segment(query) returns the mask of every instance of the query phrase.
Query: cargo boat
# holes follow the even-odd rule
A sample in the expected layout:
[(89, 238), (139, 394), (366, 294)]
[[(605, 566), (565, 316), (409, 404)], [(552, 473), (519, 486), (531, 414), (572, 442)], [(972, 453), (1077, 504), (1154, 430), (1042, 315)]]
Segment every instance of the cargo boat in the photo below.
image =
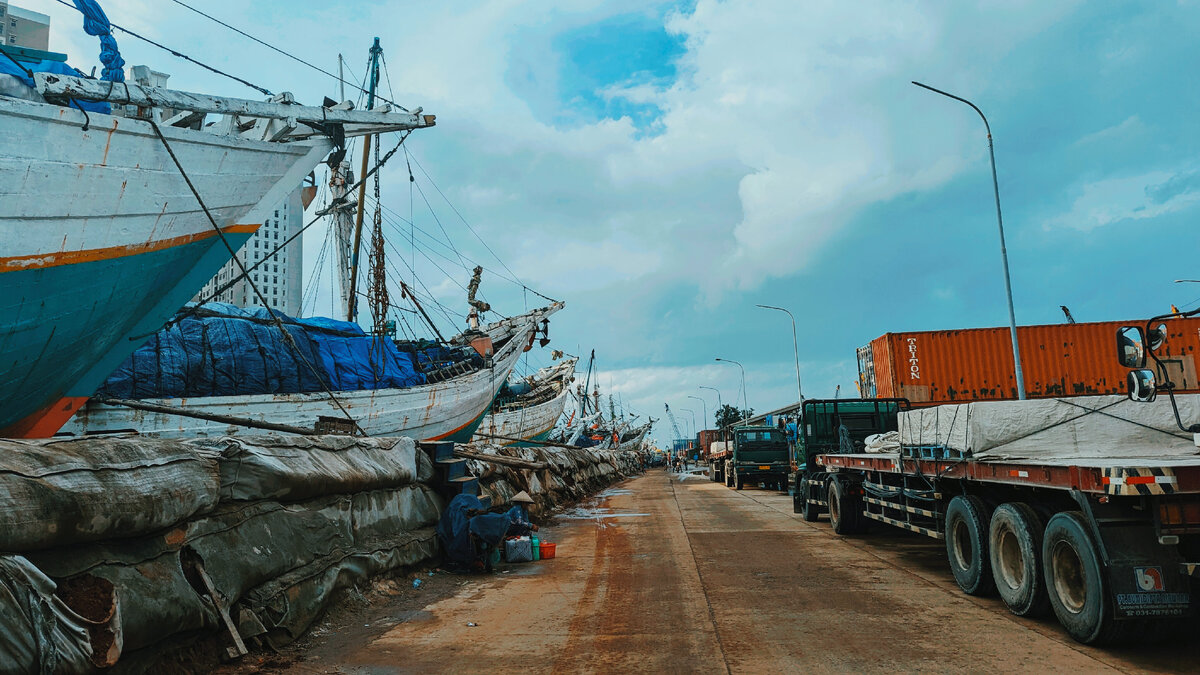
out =
[[(269, 209), (295, 188), (344, 136), (433, 126), (433, 117), (402, 112), (349, 110), (347, 106), (305, 107), (284, 93), (264, 102), (210, 96), (39, 72), (26, 81), (9, 76), (0, 99), (0, 223), (0, 437), (47, 437), (53, 435), (127, 356), (181, 307), (261, 225)], [(68, 101), (94, 101), (143, 107), (148, 119), (120, 117), (70, 106)], [(161, 106), (177, 111), (165, 120), (157, 110)], [(205, 124), (209, 115), (220, 115), (214, 124)]]
[(537, 442), (547, 440), (562, 415), (578, 359), (573, 357), (555, 365), (541, 369), (533, 375), (516, 384), (525, 388), (520, 394), (506, 396), (503, 388), (471, 440), (475, 442), (493, 442), (503, 445), (537, 445)]
[[(493, 350), (479, 366), (452, 364), (444, 376), (410, 386), (347, 390), (336, 387), (332, 394), (320, 389), (298, 392), (141, 399), (124, 403), (89, 402), (63, 428), (60, 435), (71, 436), (130, 433), (165, 438), (228, 436), (261, 433), (256, 427), (231, 421), (236, 418), (254, 423), (280, 424), (310, 433), (363, 433), (369, 436), (406, 436), (425, 441), (443, 440), (464, 443), (470, 440), (502, 385), (523, 353), (530, 349), (537, 331), (564, 303), (558, 303), (490, 324), (483, 329)], [(334, 360), (331, 367), (339, 370), (349, 365), (345, 360)], [(461, 336), (451, 342), (465, 343)]]

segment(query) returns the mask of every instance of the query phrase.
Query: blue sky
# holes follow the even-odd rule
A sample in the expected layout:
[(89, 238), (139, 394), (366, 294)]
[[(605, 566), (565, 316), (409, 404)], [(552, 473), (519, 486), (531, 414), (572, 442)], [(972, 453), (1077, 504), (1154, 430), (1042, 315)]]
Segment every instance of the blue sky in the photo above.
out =
[[(559, 347), (598, 354), (602, 386), (645, 415), (697, 403), (700, 385), (717, 386), (728, 403), (738, 390), (738, 369), (713, 362), (716, 355), (746, 364), (750, 405), (762, 411), (794, 399), (791, 333), (785, 316), (753, 307), (757, 303), (785, 306), (797, 314), (805, 395), (853, 391), (855, 349), (884, 332), (999, 325), (1007, 322), (985, 133), (974, 111), (908, 84), (920, 80), (971, 99), (986, 112), (993, 127), (1017, 317), (1020, 324), (1061, 322), (1063, 304), (1081, 321), (1130, 318), (1200, 304), (1200, 284), (1172, 284), (1176, 278), (1199, 278), (1200, 146), (1197, 3), (982, 2), (978, 3), (853, 3), (758, 0), (666, 3), (579, 1), (464, 1), (428, 7), (406, 3), (208, 2), (203, 9), (331, 69), (341, 51), (358, 74), (372, 36), (382, 37), (395, 99), (438, 114), (439, 127), (412, 137), (411, 149), (436, 184), (524, 284), (569, 303), (550, 330)], [(165, 2), (113, 0), (103, 3), (112, 19), (237, 74), (312, 101), (336, 91), (329, 80)], [(489, 268), (485, 286), (493, 305), (516, 313), (530, 297), (495, 275), (506, 274), (445, 203), (430, 199), (456, 248)], [(247, 97), (255, 93), (118, 34), (126, 59), (171, 72), (174, 87)], [(30, 8), (53, 15), (55, 45), (89, 68), (98, 49), (65, 7), (26, 0)], [(418, 258), (419, 275), (444, 304), (461, 309), (464, 269), (451, 281)], [(410, 208), (407, 172), (396, 164), (385, 179), (385, 202), (406, 218)], [(413, 209), (419, 227), (441, 232), (418, 197)], [(311, 265), (324, 239), (319, 227), (305, 243)], [(427, 196), (437, 193), (419, 172)]]

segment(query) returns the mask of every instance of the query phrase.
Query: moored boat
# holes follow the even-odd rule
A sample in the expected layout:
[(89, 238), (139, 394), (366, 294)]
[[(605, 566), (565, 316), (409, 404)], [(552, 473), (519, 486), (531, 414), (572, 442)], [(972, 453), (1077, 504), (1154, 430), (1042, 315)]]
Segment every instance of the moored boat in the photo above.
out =
[(534, 445), (548, 438), (562, 415), (570, 390), (569, 386), (573, 379), (577, 358), (572, 357), (558, 364), (540, 369), (535, 374), (504, 387), (472, 438), (472, 442), (492, 442), (502, 445)]
[[(346, 351), (324, 358), (318, 348), (308, 360), (328, 363), (319, 377), (330, 388), (296, 385), (309, 391), (267, 391), (251, 394), (146, 398), (120, 403), (89, 402), (64, 426), (60, 435), (76, 436), (130, 432), (155, 437), (178, 438), (262, 433), (252, 424), (267, 423), (316, 432), (353, 432), (355, 425), (368, 436), (407, 436), (420, 440), (469, 441), (500, 388), (547, 318), (564, 305), (558, 303), (492, 324), (486, 328), (494, 352), (479, 363), (452, 362), (440, 371), (443, 375), (407, 386), (391, 386), (384, 380), (378, 388), (341, 389), (335, 371), (348, 367)], [(210, 365), (214, 370), (227, 372), (237, 367), (229, 358)], [(378, 338), (361, 333), (360, 354), (370, 347), (366, 344)], [(322, 319), (340, 329), (353, 324)], [(449, 341), (463, 349), (467, 341), (460, 337)], [(268, 375), (268, 379), (278, 388), (278, 377)], [(251, 425), (235, 423), (233, 419), (248, 421)], [(158, 350), (165, 355), (170, 347)]]
[[(0, 92), (21, 92), (22, 96), (0, 96), (0, 254), (0, 437), (45, 437), (53, 435), (117, 366), (181, 307), (261, 225), (269, 209), (291, 191), (347, 135), (433, 126), (433, 117), (403, 112), (350, 110), (346, 106), (308, 107), (295, 104), (287, 94), (266, 102), (222, 98), (45, 73), (31, 73), (35, 93), (22, 78), (0, 74), (10, 80)], [(121, 117), (67, 105), (80, 99), (146, 106), (147, 119)], [(164, 120), (155, 105), (179, 111)], [(206, 115), (222, 115), (215, 124), (205, 125)]]

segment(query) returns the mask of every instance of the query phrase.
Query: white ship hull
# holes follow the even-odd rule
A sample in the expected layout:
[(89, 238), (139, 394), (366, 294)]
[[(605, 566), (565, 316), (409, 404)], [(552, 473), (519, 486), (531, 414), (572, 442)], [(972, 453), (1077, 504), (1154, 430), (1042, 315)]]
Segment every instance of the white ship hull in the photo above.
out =
[[(492, 366), (441, 382), (408, 388), (336, 392), (337, 399), (368, 436), (406, 436), (421, 440), (449, 440), (465, 443), (476, 429), (495, 396), (517, 362), (535, 328), (535, 323), (530, 321), (496, 352)], [(343, 414), (326, 393), (303, 393), (144, 400), (155, 405), (305, 428), (314, 428), (320, 417), (345, 418)], [(92, 402), (85, 406), (62, 430), (62, 435), (133, 432), (143, 435), (171, 438), (204, 437), (262, 433), (252, 428), (183, 416), (137, 410)]]

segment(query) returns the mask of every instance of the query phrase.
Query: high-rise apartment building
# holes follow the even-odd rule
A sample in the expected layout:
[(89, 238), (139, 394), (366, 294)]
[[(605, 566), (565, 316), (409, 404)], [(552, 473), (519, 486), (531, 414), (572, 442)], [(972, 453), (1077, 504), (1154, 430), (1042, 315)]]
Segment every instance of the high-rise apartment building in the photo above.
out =
[(0, 20), (4, 21), (0, 36), (4, 45), (29, 48), (44, 51), (48, 50), (49, 40), (49, 27), (50, 17), (44, 14), (9, 5), (7, 0), (0, 0)]
[[(262, 294), (268, 308), (276, 309), (293, 316), (299, 315), (303, 296), (302, 259), (302, 237), (298, 238), (250, 273), (250, 279)], [(302, 228), (304, 207), (302, 199), (302, 188), (298, 188), (268, 214), (266, 221), (237, 254), (247, 269), (260, 262)], [(239, 281), (212, 299), (246, 308), (264, 306), (245, 279)], [(197, 298), (207, 298), (241, 273), (237, 265), (232, 259), (206, 284)]]

